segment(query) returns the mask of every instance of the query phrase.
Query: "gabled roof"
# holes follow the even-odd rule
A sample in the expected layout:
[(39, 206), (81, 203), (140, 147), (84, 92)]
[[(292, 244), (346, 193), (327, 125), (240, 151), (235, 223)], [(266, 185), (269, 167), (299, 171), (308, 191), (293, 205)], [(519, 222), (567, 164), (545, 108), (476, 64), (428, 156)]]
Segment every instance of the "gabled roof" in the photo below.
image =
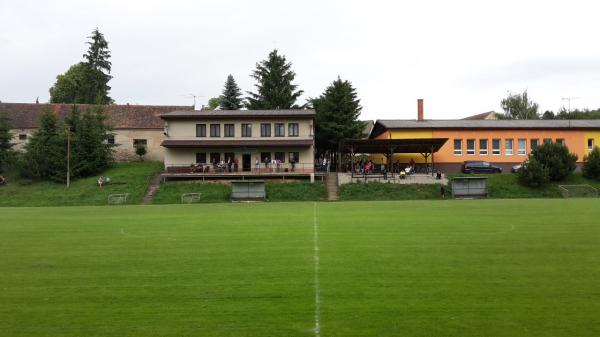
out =
[[(115, 129), (163, 129), (164, 125), (164, 121), (160, 119), (161, 114), (176, 110), (189, 109), (194, 108), (190, 106), (135, 105), (134, 105), (107, 105), (103, 106), (104, 112), (107, 116), (109, 125)], [(72, 109), (73, 104), (46, 104), (24, 103), (0, 103), (0, 113), (3, 112), (7, 113), (12, 122), (14, 128), (20, 129), (37, 128), (39, 125), (39, 118), (42, 113), (48, 109), (57, 114), (59, 118), (64, 119)], [(96, 105), (80, 104), (76, 104), (79, 110), (83, 112), (96, 107)]]
[(463, 118), (463, 120), (494, 120), (498, 119), (497, 117), (497, 113), (494, 111), (488, 111), (490, 112), (486, 112), (470, 116)]
[(316, 115), (315, 110), (311, 109), (288, 109), (284, 110), (202, 110), (174, 111), (161, 114), (161, 118), (166, 120), (169, 119), (186, 119), (209, 118), (269, 118), (292, 117), (301, 117), (312, 118)]
[(369, 138), (370, 135), (373, 129), (375, 122), (372, 120), (366, 120), (364, 121), (360, 121), (362, 122), (364, 126), (362, 132), (362, 138)]

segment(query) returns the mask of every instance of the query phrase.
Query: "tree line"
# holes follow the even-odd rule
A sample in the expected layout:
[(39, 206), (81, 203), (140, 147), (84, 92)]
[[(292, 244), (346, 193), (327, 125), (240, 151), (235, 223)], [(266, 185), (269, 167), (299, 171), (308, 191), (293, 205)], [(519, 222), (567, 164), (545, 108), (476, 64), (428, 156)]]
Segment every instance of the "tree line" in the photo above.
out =
[(600, 119), (600, 108), (595, 110), (583, 109), (567, 110), (564, 106), (555, 113), (551, 110), (547, 110), (542, 113), (539, 112), (539, 105), (530, 98), (526, 90), (522, 93), (512, 94), (511, 92), (507, 97), (501, 100), (501, 106), (504, 112), (503, 114), (497, 114), (498, 119), (546, 119), (544, 120), (561, 119), (565, 120), (574, 119)]

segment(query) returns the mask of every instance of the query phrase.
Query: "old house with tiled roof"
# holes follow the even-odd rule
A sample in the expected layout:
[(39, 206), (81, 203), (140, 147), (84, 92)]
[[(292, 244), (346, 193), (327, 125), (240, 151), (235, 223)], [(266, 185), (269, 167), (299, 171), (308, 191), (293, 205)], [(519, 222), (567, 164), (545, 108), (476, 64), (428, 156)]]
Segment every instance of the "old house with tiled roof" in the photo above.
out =
[[(134, 145), (138, 143), (145, 144), (147, 148), (146, 159), (160, 161), (164, 160), (164, 149), (161, 145), (164, 138), (164, 121), (160, 118), (161, 114), (179, 110), (191, 110), (193, 106), (166, 106), (144, 105), (110, 105), (104, 106), (104, 112), (107, 116), (107, 122), (113, 129), (114, 137), (107, 140), (115, 145), (116, 159), (121, 161), (135, 159)], [(0, 112), (6, 113), (12, 121), (15, 147), (17, 150), (21, 149), (39, 126), (39, 118), (42, 113), (47, 110), (53, 111), (60, 119), (64, 119), (72, 109), (73, 104), (46, 104), (24, 103), (0, 103)], [(86, 111), (96, 106), (93, 105), (77, 104), (79, 111)]]

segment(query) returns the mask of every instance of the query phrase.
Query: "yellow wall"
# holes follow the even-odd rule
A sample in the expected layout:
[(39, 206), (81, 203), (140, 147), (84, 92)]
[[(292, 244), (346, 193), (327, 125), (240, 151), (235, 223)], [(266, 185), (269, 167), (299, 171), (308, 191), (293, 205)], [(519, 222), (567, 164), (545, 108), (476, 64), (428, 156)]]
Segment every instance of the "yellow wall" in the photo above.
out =
[(594, 146), (600, 147), (600, 131), (586, 131), (584, 134), (584, 153), (588, 154), (588, 150), (587, 143), (588, 139), (594, 139)]
[[(402, 139), (426, 139), (433, 138), (433, 132), (430, 130), (424, 130), (416, 129), (414, 130), (390, 130), (389, 133), (384, 133), (385, 137), (376, 137), (379, 138)], [(405, 153), (403, 154), (395, 154), (393, 157), (393, 162), (408, 163), (412, 160), (416, 163), (425, 163), (424, 157), (420, 154), (416, 153)], [(372, 155), (371, 158), (376, 163), (385, 163), (385, 156), (381, 155)], [(431, 158), (428, 158), (428, 162), (431, 162)]]

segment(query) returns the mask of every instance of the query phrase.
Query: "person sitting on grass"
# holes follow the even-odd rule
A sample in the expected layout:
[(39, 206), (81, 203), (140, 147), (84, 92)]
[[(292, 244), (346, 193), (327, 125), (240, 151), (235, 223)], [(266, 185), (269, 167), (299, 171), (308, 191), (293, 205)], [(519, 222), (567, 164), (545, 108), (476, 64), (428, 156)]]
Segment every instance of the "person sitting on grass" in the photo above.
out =
[(7, 179), (3, 176), (0, 175), (0, 185), (4, 185), (7, 184)]
[(101, 176), (98, 180), (97, 183), (99, 187), (103, 187), (102, 186), (107, 184), (110, 183), (110, 178)]

